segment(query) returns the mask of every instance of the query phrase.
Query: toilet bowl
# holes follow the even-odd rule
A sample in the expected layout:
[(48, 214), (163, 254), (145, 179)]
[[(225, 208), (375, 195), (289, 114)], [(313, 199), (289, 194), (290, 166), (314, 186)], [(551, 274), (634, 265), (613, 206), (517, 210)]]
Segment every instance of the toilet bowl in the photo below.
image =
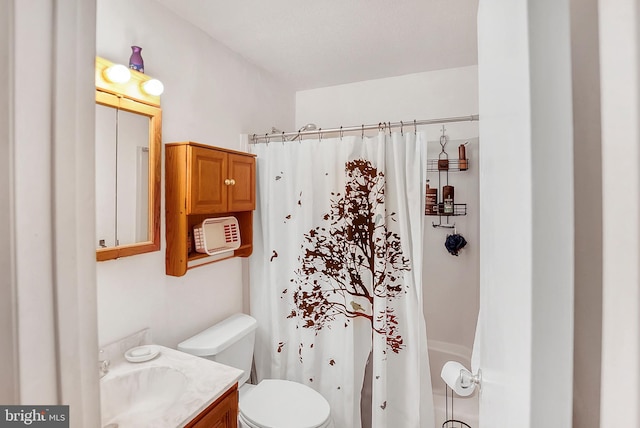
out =
[(241, 397), (239, 405), (239, 425), (243, 428), (327, 428), (331, 426), (330, 409), (328, 402), (318, 393), (312, 389), (299, 383), (283, 380), (268, 379), (261, 382)]
[(239, 407), (238, 424), (240, 428), (333, 428), (329, 403), (323, 396), (308, 386), (288, 380), (266, 379), (254, 386), (247, 383), (253, 359), (253, 351), (257, 321), (248, 315), (236, 314), (178, 344), (178, 350), (206, 358), (243, 370), (244, 374), (238, 382), (239, 390)]

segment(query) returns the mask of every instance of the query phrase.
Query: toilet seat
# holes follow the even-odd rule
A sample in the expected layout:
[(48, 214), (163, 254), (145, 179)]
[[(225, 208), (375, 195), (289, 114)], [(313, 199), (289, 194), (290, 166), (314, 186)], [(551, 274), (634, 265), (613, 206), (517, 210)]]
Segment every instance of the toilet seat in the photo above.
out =
[[(238, 428), (266, 428), (263, 426), (255, 425), (247, 420), (240, 414), (239, 413), (238, 420)], [(333, 428), (333, 425), (331, 425), (331, 420), (328, 420), (318, 428)]]
[(326, 399), (316, 391), (300, 383), (283, 380), (270, 379), (261, 381), (239, 404), (240, 411), (239, 418), (248, 428), (324, 428), (330, 425), (330, 406)]

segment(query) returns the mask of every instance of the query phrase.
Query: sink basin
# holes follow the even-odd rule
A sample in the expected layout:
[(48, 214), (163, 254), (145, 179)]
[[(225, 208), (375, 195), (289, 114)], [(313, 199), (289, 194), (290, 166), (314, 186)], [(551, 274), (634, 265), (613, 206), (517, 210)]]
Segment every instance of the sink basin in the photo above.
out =
[(131, 362), (122, 357), (122, 353), (115, 357), (107, 374), (100, 379), (101, 411), (102, 428), (170, 428), (183, 427), (187, 424), (238, 381), (243, 371), (159, 345), (153, 345), (158, 351), (158, 355), (146, 361)]
[(139, 416), (160, 414), (176, 403), (187, 387), (188, 381), (186, 376), (178, 370), (170, 367), (162, 366), (150, 366), (136, 369), (101, 381), (101, 404), (103, 425), (117, 423), (121, 420), (133, 419)]

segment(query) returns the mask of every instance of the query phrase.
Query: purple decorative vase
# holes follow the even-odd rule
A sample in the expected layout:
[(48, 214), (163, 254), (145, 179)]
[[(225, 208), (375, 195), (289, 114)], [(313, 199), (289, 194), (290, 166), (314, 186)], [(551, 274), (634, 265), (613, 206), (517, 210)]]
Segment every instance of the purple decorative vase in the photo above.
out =
[(144, 62), (141, 53), (142, 48), (137, 46), (131, 46), (132, 49), (132, 53), (129, 60), (129, 67), (142, 73), (144, 73)]

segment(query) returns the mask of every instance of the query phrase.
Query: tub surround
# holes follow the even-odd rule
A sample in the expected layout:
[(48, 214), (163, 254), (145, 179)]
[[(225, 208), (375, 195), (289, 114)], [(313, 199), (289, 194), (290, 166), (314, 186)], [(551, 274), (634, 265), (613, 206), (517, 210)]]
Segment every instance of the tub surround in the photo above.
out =
[[(149, 337), (147, 332), (143, 331), (120, 342), (103, 348), (104, 354), (112, 358), (109, 371), (101, 380), (103, 425), (117, 423), (120, 428), (133, 427), (146, 427), (163, 428), (184, 427), (228, 391), (234, 387), (243, 373), (241, 370), (155, 344), (160, 351), (158, 356), (149, 361), (138, 363), (128, 362), (121, 351), (137, 339), (141, 340), (135, 346)], [(142, 400), (136, 394), (157, 390), (166, 401), (166, 393), (172, 393), (174, 388), (179, 391), (170, 405), (158, 405), (159, 397), (149, 397), (148, 403), (145, 396)], [(168, 382), (161, 387), (149, 386), (144, 382)], [(175, 376), (164, 376), (165, 371)], [(169, 377), (173, 377), (175, 381), (173, 386)], [(146, 410), (155, 406), (155, 410)], [(140, 410), (144, 406), (146, 411)]]

